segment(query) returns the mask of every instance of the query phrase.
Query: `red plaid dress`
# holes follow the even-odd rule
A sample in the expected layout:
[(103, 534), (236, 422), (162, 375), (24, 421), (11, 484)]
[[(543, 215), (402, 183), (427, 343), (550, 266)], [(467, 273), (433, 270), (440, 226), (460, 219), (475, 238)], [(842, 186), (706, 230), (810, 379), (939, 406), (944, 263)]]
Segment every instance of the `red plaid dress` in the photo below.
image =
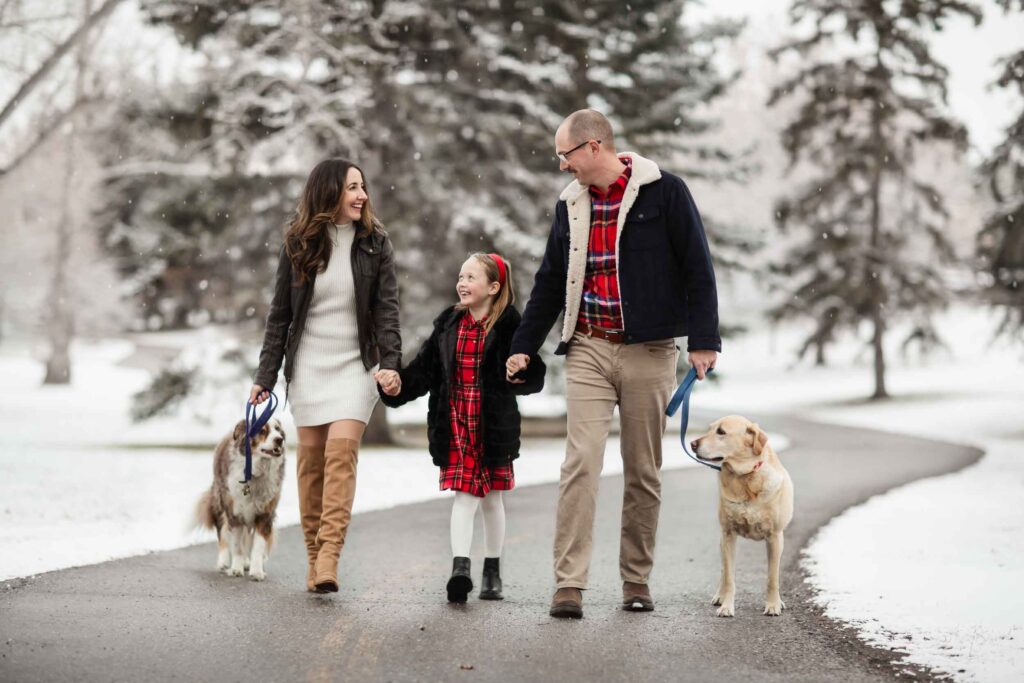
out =
[(514, 473), (512, 463), (490, 468), (483, 464), (483, 446), (480, 433), (481, 395), (479, 371), (482, 359), (485, 335), (483, 324), (486, 320), (474, 321), (472, 316), (467, 310), (459, 322), (455, 355), (454, 375), (449, 387), (450, 426), (451, 432), (448, 465), (440, 470), (440, 489), (459, 491), (482, 497), (492, 490), (511, 490), (514, 486)]

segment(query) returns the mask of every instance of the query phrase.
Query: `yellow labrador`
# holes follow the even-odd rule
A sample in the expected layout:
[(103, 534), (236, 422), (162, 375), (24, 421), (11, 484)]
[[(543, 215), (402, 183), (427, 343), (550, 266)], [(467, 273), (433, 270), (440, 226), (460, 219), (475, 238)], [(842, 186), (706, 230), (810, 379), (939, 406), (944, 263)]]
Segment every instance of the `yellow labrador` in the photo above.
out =
[(737, 535), (750, 539), (767, 541), (768, 577), (764, 615), (779, 616), (785, 607), (779, 592), (780, 559), (783, 551), (783, 532), (793, 515), (793, 486), (789, 475), (767, 441), (767, 437), (758, 425), (740, 416), (723, 417), (712, 423), (707, 433), (691, 442), (694, 454), (703, 461), (721, 464), (719, 479), (722, 570), (719, 589), (713, 600), (718, 616), (733, 617), (735, 610), (734, 556)]

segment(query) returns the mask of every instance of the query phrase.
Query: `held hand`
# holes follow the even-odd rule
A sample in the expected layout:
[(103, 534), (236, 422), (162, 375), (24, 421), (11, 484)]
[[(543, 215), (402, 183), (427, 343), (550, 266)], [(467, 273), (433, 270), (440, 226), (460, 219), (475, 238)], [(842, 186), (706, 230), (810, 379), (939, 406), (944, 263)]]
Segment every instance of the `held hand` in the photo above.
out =
[(717, 360), (717, 352), (712, 350), (696, 350), (688, 353), (688, 361), (690, 365), (696, 369), (698, 380), (704, 380), (707, 370), (714, 370)]
[(259, 385), (253, 385), (250, 394), (249, 403), (253, 405), (258, 405), (265, 401), (269, 398), (269, 392)]
[(507, 359), (506, 366), (506, 377), (509, 382), (515, 384), (521, 384), (526, 381), (522, 379), (514, 379), (513, 377), (516, 373), (526, 369), (529, 365), (530, 359), (529, 355), (525, 354), (514, 354)]
[(375, 373), (374, 378), (380, 385), (385, 394), (389, 396), (397, 396), (401, 390), (401, 379), (399, 373), (393, 370), (384, 369)]

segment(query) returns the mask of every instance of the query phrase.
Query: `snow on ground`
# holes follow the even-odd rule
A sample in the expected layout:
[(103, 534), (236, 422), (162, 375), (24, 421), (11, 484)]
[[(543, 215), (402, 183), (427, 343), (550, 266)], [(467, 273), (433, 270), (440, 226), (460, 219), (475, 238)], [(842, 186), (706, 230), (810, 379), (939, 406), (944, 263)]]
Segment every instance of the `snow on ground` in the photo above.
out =
[(889, 392), (896, 398), (874, 404), (863, 400), (873, 390), (869, 355), (857, 360), (847, 343), (829, 368), (788, 367), (796, 340), (792, 331), (759, 334), (728, 344), (719, 364), (720, 386), (702, 391), (697, 405), (743, 412), (754, 418), (767, 412), (787, 412), (819, 421), (900, 433), (978, 446), (987, 452), (979, 463), (959, 473), (919, 481), (876, 497), (840, 515), (823, 528), (804, 551), (803, 562), (827, 615), (855, 626), (866, 642), (907, 653), (907, 660), (952, 675), (956, 680), (1018, 681), (1024, 674), (1024, 541), (1024, 367), (1021, 346), (989, 345), (996, 320), (989, 312), (960, 307), (941, 317), (938, 328), (944, 331), (949, 348), (930, 360), (902, 360), (890, 353)]
[[(972, 444), (987, 450), (983, 460), (963, 472), (913, 483), (848, 510), (823, 528), (805, 551), (803, 561), (828, 616), (853, 624), (868, 642), (905, 651), (909, 660), (971, 681), (1017, 680), (1024, 669), (1024, 593), (1016, 586), (1024, 572), (1024, 372), (1021, 348), (989, 343), (995, 320), (987, 311), (958, 306), (939, 320), (950, 347), (930, 358), (889, 356), (889, 402), (865, 402), (872, 389), (871, 358), (852, 339), (842, 342), (825, 369), (791, 363), (799, 336), (795, 329), (760, 330), (739, 340), (727, 340), (715, 383), (699, 384), (693, 402), (700, 409), (742, 413), (757, 421), (772, 413), (794, 413), (810, 419)], [(208, 393), (190, 403), (178, 416), (133, 426), (125, 417), (131, 394), (146, 384), (148, 372), (131, 367), (135, 340), (76, 345), (72, 387), (41, 387), (42, 368), (28, 348), (0, 346), (0, 375), (6, 379), (0, 407), (0, 579), (183, 545), (211, 538), (187, 529), (193, 503), (210, 479), (210, 450), (185, 447), (215, 442), (241, 413), (223, 393), (244, 395), (248, 382), (225, 378), (222, 394)], [(420, 449), (366, 448), (361, 457), (356, 512), (437, 498), (436, 471)], [(530, 440), (516, 466), (519, 485), (556, 481), (563, 451), (562, 439)], [(563, 411), (558, 397), (546, 394), (522, 400), (524, 414), (550, 417)], [(280, 508), (281, 524), (298, 523), (293, 469)], [(426, 407), (419, 401), (389, 415), (395, 425), (423, 423)], [(678, 432), (666, 434), (666, 468), (695, 466), (679, 452)], [(211, 328), (177, 340), (182, 346), (213, 343), (218, 333)], [(614, 438), (608, 444), (605, 475), (622, 471)], [(769, 440), (781, 451), (786, 439), (772, 433)], [(295, 434), (287, 411), (279, 411), (291, 436)]]
[(1024, 515), (1021, 504), (1024, 487), (1024, 450), (1020, 441), (985, 440), (986, 455), (979, 464), (961, 473), (915, 482), (889, 494), (874, 498), (831, 521), (807, 549), (804, 561), (828, 615), (855, 625), (866, 641), (884, 648), (895, 647), (907, 653), (910, 661), (950, 674), (961, 680), (994, 681), (1019, 681), (1024, 673), (1024, 603), (1020, 585), (1024, 572)]
[[(7, 345), (0, 349), (0, 375), (6, 379), (0, 399), (0, 580), (212, 540), (213, 533), (190, 529), (193, 506), (212, 476), (212, 447), (242, 415), (242, 403), (231, 398), (248, 395), (248, 380), (225, 377), (220, 394), (203, 392), (175, 415), (135, 425), (126, 417), (132, 394), (146, 385), (150, 373), (135, 367), (140, 356), (131, 340), (76, 344), (73, 349), (73, 383), (67, 387), (40, 386), (43, 370), (30, 348)], [(355, 513), (451, 495), (438, 492), (437, 473), (424, 449), (365, 447), (361, 453)], [(528, 439), (515, 468), (519, 486), (557, 481), (564, 450), (564, 439)], [(158, 339), (161, 345), (217, 348), (219, 334), (211, 328), (188, 335), (143, 335), (143, 345)], [(278, 525), (298, 524), (298, 506), (292, 457), (279, 509)], [(520, 399), (526, 415), (553, 416), (564, 414), (564, 402), (556, 396), (545, 394)], [(697, 466), (680, 452), (677, 422), (665, 438), (665, 469)], [(388, 417), (398, 430), (405, 424), (424, 424), (426, 413), (425, 399), (392, 412)], [(622, 473), (618, 439), (612, 436), (607, 445), (604, 475)], [(294, 454), (295, 430), (288, 409), (276, 413), (282, 419)], [(778, 448), (786, 445), (783, 436), (773, 435)]]

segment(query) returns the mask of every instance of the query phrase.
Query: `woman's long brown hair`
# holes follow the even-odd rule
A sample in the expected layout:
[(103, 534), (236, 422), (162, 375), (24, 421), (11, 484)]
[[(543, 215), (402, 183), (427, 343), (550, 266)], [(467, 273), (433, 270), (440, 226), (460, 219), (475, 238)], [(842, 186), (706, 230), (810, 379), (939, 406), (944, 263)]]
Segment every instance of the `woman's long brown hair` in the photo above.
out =
[(304, 187), (295, 215), (289, 223), (285, 236), (285, 248), (293, 270), (298, 276), (298, 284), (304, 284), (316, 271), (323, 272), (331, 255), (332, 245), (328, 237), (327, 226), (331, 224), (338, 212), (344, 192), (346, 176), (351, 168), (359, 169), (366, 187), (367, 199), (363, 205), (360, 220), (355, 223), (360, 238), (382, 227), (374, 214), (369, 195), (369, 184), (361, 168), (350, 161), (338, 157), (319, 162), (311, 171)]
[[(506, 272), (505, 283), (500, 285), (498, 293), (493, 296), (490, 312), (484, 325), (485, 335), (489, 333), (497, 321), (509, 306), (513, 305), (515, 301), (515, 294), (512, 273), (512, 264), (502, 256)], [(475, 253), (470, 256), (477, 260), (483, 267), (489, 283), (500, 282), (500, 275), (498, 266), (493, 257), (485, 253)], [(461, 304), (456, 304), (457, 308), (462, 309), (467, 308)]]

